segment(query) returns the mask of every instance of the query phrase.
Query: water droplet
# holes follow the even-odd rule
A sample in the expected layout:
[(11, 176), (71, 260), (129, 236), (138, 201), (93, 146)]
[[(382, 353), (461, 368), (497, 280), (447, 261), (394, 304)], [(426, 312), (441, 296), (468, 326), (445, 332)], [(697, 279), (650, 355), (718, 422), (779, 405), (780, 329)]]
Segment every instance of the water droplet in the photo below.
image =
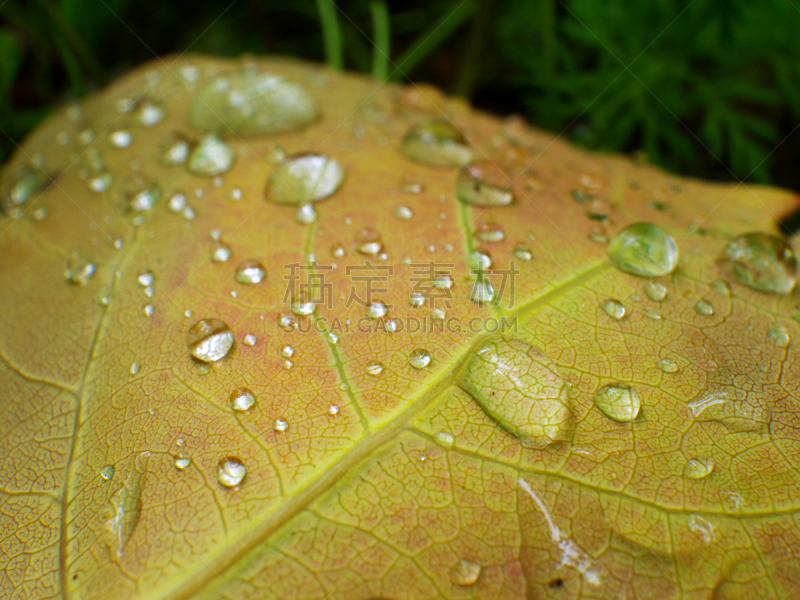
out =
[(280, 204), (306, 204), (322, 200), (332, 195), (337, 190), (344, 180), (345, 176), (345, 170), (337, 161), (322, 154), (302, 154), (288, 158), (275, 167), (268, 180), (265, 192), (265, 198)]
[(119, 130), (111, 133), (110, 136), (110, 140), (112, 145), (118, 148), (125, 148), (129, 146), (132, 142), (132, 136), (130, 132), (125, 130)]
[(470, 298), (471, 302), (479, 304), (489, 303), (494, 300), (494, 289), (489, 280), (481, 275), (476, 280), (472, 288)]
[(410, 305), (414, 308), (419, 308), (424, 304), (425, 300), (424, 294), (421, 292), (411, 292), (409, 295), (409, 301)]
[(123, 192), (129, 209), (135, 212), (142, 212), (151, 210), (160, 198), (162, 194), (162, 190), (155, 181), (151, 181), (139, 174), (135, 174), (128, 179), (123, 185)]
[(305, 294), (300, 294), (296, 297), (293, 296), (290, 305), (290, 307), (293, 313), (299, 316), (307, 316), (312, 314), (315, 309), (315, 304), (313, 300), (310, 300)]
[(511, 190), (513, 183), (507, 173), (493, 162), (485, 160), (472, 163), (460, 169), (456, 183), (456, 193), (459, 199), (465, 203), (480, 206), (505, 206), (511, 204), (514, 200), (514, 196)]
[(665, 373), (672, 374), (676, 373), (680, 370), (677, 362), (673, 360), (669, 359), (661, 359), (658, 364), (659, 368)]
[(281, 352), (281, 356), (289, 358), (293, 356), (295, 352), (294, 348), (289, 345), (287, 345), (282, 348)]
[(468, 163), (472, 157), (472, 153), (463, 134), (447, 121), (437, 119), (424, 122), (413, 126), (404, 137), (401, 147), (402, 154), (414, 161), (433, 166), (444, 167), (462, 166)]
[(514, 256), (520, 260), (529, 261), (533, 258), (532, 250), (530, 245), (523, 242), (519, 242), (515, 247), (513, 251)]
[(282, 365), (283, 369), (290, 370), (293, 366), (293, 362), (287, 358), (282, 359)]
[(226, 356), (234, 344), (234, 336), (229, 327), (221, 319), (202, 319), (191, 327), (187, 336), (187, 346), (192, 356), (201, 361), (209, 363), (217, 361)]
[(733, 239), (724, 250), (723, 259), (725, 266), (736, 280), (754, 289), (765, 292), (783, 294), (788, 294), (795, 286), (797, 271), (797, 260), (792, 249), (784, 239), (768, 233), (754, 232), (741, 235)]
[(485, 270), (491, 268), (492, 264), (492, 258), (490, 254), (487, 250), (480, 248), (476, 248), (469, 253), (469, 264), (471, 269), (476, 270)]
[(226, 73), (205, 84), (196, 94), (189, 107), (188, 118), (192, 126), (199, 130), (228, 132), (244, 135), (256, 135), (286, 131), (301, 127), (317, 118), (318, 112), (316, 101), (301, 85), (281, 76), (253, 69), (246, 69), (236, 73)]
[(684, 476), (693, 480), (698, 480), (706, 477), (711, 474), (714, 468), (714, 461), (709, 457), (704, 461), (694, 458), (689, 460), (685, 466), (684, 471)]
[(554, 442), (568, 439), (573, 428), (573, 417), (566, 383), (548, 357), (536, 348), (521, 340), (498, 334), (484, 341), (476, 352), (470, 355), (458, 376), (457, 383), (481, 405), (485, 412), (507, 430), (518, 437), (524, 446), (542, 448)]
[(154, 274), (150, 271), (145, 271), (137, 277), (138, 284), (142, 287), (146, 287), (151, 286), (154, 282)]
[(357, 250), (362, 254), (370, 256), (374, 256), (379, 254), (383, 250), (383, 246), (381, 236), (378, 232), (373, 229), (368, 227), (364, 227), (357, 231), (354, 238)]
[(66, 263), (65, 276), (68, 282), (77, 285), (85, 286), (96, 271), (96, 266), (90, 257), (84, 252), (80, 250), (73, 250), (68, 256)]
[(476, 583), (481, 573), (481, 566), (473, 562), (462, 559), (450, 570), (450, 578), (453, 583), (460, 586), (469, 586)]
[(287, 421), (281, 418), (279, 418), (274, 421), (273, 428), (276, 432), (284, 432), (288, 429), (289, 425)]
[(331, 345), (335, 345), (337, 344), (339, 340), (339, 336), (335, 333), (331, 331), (327, 333), (326, 338)]
[(134, 362), (131, 366), (129, 371), (131, 375), (135, 375), (139, 373), (140, 369), (140, 365), (138, 362)]
[(422, 369), (428, 366), (432, 359), (431, 354), (427, 350), (421, 349), (416, 349), (409, 355), (408, 359), (409, 363), (416, 369)]
[(166, 115), (166, 111), (162, 105), (156, 102), (146, 99), (139, 101), (135, 116), (135, 117), (140, 124), (145, 127), (151, 127), (164, 119)]
[(174, 166), (182, 164), (186, 162), (189, 156), (191, 148), (189, 141), (183, 135), (176, 133), (171, 133), (159, 143), (157, 151), (160, 163), (165, 166)]
[(435, 307), (431, 309), (431, 319), (438, 321), (442, 321), (446, 318), (446, 314), (445, 310), (439, 307)]
[(384, 365), (378, 361), (374, 361), (369, 363), (366, 367), (366, 371), (369, 375), (376, 376), (380, 374), (384, 370)]
[(211, 260), (214, 262), (225, 262), (229, 260), (232, 254), (232, 252), (229, 246), (223, 242), (217, 242), (215, 245), (211, 255)]
[(618, 382), (614, 382), (602, 386), (596, 390), (594, 397), (594, 403), (601, 412), (613, 420), (622, 423), (628, 423), (634, 421), (638, 415), (641, 407), (641, 395), (635, 388), (627, 384)]
[(657, 282), (651, 280), (646, 282), (645, 287), (645, 292), (648, 298), (653, 301), (660, 302), (664, 300), (666, 296), (667, 292), (666, 286), (658, 282)]
[(255, 335), (251, 334), (246, 334), (243, 339), (243, 344), (251, 347), (255, 345), (257, 341), (257, 339)]
[(693, 513), (690, 517), (688, 525), (690, 531), (697, 533), (703, 540), (707, 544), (713, 542), (715, 538), (713, 526), (708, 520)]
[(493, 222), (484, 222), (475, 230), (475, 237), (480, 241), (489, 243), (501, 241), (505, 239), (505, 233), (501, 226)]
[(771, 413), (769, 407), (764, 403), (762, 398), (746, 390), (731, 386), (724, 386), (702, 392), (693, 400), (687, 404), (696, 420), (701, 422), (712, 421), (719, 421), (730, 431), (734, 432), (753, 431), (763, 431), (767, 429), (771, 420)]
[(608, 316), (616, 320), (622, 319), (626, 314), (626, 310), (623, 304), (619, 300), (613, 299), (608, 299), (601, 303), (601, 308), (606, 312)]
[(409, 220), (413, 217), (413, 213), (411, 209), (403, 205), (401, 205), (396, 207), (394, 211), (394, 215), (397, 219), (404, 220)]
[(345, 254), (345, 249), (342, 243), (336, 241), (331, 247), (331, 253), (333, 257), (338, 258), (342, 258)]
[(235, 154), (232, 148), (215, 133), (202, 136), (191, 151), (188, 159), (187, 168), (192, 174), (202, 176), (213, 176), (225, 173), (231, 169), (235, 160)]
[(264, 267), (261, 263), (254, 260), (248, 260), (239, 264), (237, 268), (235, 277), (237, 281), (243, 284), (256, 284), (262, 282), (266, 275), (266, 271)]
[(708, 302), (704, 300), (700, 300), (694, 305), (694, 310), (699, 314), (708, 316), (713, 315), (714, 311), (713, 306)]
[(103, 467), (100, 472), (101, 477), (105, 480), (110, 480), (114, 475), (115, 471), (115, 467), (109, 464)]
[(451, 433), (443, 431), (439, 431), (434, 436), (437, 443), (443, 447), (449, 448), (454, 445), (454, 437)]
[(238, 411), (245, 411), (252, 407), (255, 403), (256, 399), (251, 390), (245, 387), (241, 387), (232, 391), (230, 395), (230, 405), (233, 410)]
[(154, 314), (154, 307), (152, 304), (148, 304), (144, 306), (142, 310), (144, 315), (150, 317)]
[(299, 207), (295, 217), (296, 223), (307, 225), (313, 223), (317, 220), (317, 214), (312, 204), (303, 204)]
[(646, 306), (642, 311), (643, 315), (655, 320), (660, 320), (662, 317), (661, 313)]
[(770, 328), (768, 332), (768, 338), (776, 347), (784, 348), (788, 346), (790, 340), (788, 332), (784, 326), (777, 325)]
[(110, 498), (107, 510), (109, 517), (104, 523), (104, 527), (109, 537), (110, 545), (117, 557), (121, 556), (124, 548), (131, 536), (138, 522), (141, 511), (141, 501), (142, 481), (149, 459), (150, 452), (145, 452), (136, 457), (133, 470), (129, 473), (123, 486)]
[(638, 276), (659, 276), (668, 274), (674, 270), (678, 262), (678, 250), (673, 238), (666, 233), (660, 226), (649, 223), (635, 223), (621, 230), (612, 240), (608, 248), (609, 257), (614, 266), (623, 271)]
[(226, 487), (234, 487), (240, 484), (246, 475), (246, 467), (238, 457), (228, 456), (219, 461), (217, 472), (217, 478), (220, 484)]
[(731, 297), (731, 289), (728, 283), (721, 279), (715, 279), (711, 285), (711, 289), (717, 293), (726, 297)]
[(33, 166), (25, 166), (12, 170), (5, 170), (0, 178), (0, 207), (7, 213), (12, 214), (21, 206), (45, 189), (51, 181), (50, 177), (40, 168)]
[(173, 459), (173, 463), (176, 469), (182, 471), (186, 469), (191, 463), (191, 457), (187, 453), (179, 452), (174, 455)]

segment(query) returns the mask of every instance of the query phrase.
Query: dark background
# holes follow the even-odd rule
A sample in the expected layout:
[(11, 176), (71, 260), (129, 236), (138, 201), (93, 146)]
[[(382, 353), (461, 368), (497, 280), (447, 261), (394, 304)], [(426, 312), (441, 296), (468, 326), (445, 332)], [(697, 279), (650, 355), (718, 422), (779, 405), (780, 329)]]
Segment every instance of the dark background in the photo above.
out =
[(518, 113), (538, 125), (588, 147), (623, 151), (680, 173), (718, 180), (768, 182), (800, 191), (800, 130), (800, 0), (377, 0), (241, 0), (230, 2), (195, 0), (0, 0), (0, 162), (6, 158), (23, 136), (56, 106), (100, 87), (128, 69), (161, 54), (188, 51), (227, 55), (275, 53), (298, 56), (398, 80), (428, 81), (471, 100), (475, 105), (501, 114)]

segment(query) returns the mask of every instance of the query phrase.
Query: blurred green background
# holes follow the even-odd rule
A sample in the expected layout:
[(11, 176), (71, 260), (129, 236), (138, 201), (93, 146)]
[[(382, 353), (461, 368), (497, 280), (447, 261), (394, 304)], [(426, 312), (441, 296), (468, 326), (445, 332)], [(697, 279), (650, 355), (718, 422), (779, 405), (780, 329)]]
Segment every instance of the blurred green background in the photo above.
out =
[(0, 161), (5, 159), (25, 134), (59, 104), (97, 89), (128, 69), (161, 54), (188, 51), (227, 55), (275, 53), (298, 56), (397, 80), (427, 81), (470, 99), (476, 106), (503, 114), (518, 113), (538, 125), (588, 147), (623, 151), (680, 173), (712, 179), (768, 182), (800, 190), (800, 173), (795, 165), (800, 149), (800, 35), (800, 7), (791, 0), (403, 0), (237, 0), (233, 3), (205, 0), (0, 0), (0, 129)]

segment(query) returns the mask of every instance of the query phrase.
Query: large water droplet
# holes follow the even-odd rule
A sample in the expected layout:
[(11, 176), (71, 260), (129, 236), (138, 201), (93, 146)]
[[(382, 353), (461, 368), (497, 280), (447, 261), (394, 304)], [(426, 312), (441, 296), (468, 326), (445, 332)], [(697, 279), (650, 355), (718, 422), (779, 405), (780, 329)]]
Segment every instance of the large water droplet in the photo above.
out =
[(469, 586), (476, 583), (481, 573), (481, 566), (473, 562), (461, 559), (450, 571), (450, 578), (453, 583), (460, 586)]
[(409, 159), (432, 166), (445, 167), (461, 166), (466, 164), (470, 161), (472, 153), (463, 134), (447, 121), (441, 120), (431, 120), (413, 126), (404, 137), (401, 147), (401, 152)]
[(610, 317), (616, 320), (622, 319), (626, 314), (626, 310), (623, 304), (619, 300), (613, 299), (608, 299), (601, 303), (601, 307), (606, 313)]
[(238, 457), (228, 456), (219, 461), (217, 472), (217, 478), (220, 484), (226, 487), (234, 487), (240, 484), (246, 475), (246, 467)]
[(505, 206), (511, 204), (514, 200), (514, 196), (511, 190), (513, 183), (507, 173), (494, 163), (490, 161), (478, 161), (470, 164), (460, 169), (456, 184), (456, 192), (459, 199), (464, 203), (481, 206)]
[(759, 291), (782, 294), (788, 294), (795, 287), (797, 271), (797, 262), (795, 254), (792, 249), (784, 239), (768, 233), (754, 232), (738, 236), (731, 241), (725, 249), (723, 255), (724, 265), (739, 282)]
[(693, 458), (688, 461), (684, 468), (684, 476), (693, 480), (698, 480), (706, 477), (711, 474), (714, 468), (714, 462), (710, 457), (703, 461)]
[(96, 271), (96, 266), (88, 254), (80, 250), (73, 250), (67, 257), (65, 272), (65, 276), (68, 282), (77, 285), (85, 286)]
[(645, 285), (645, 292), (648, 298), (653, 301), (660, 302), (664, 300), (666, 296), (667, 292), (666, 286), (658, 282), (652, 281), (647, 281)]
[(249, 388), (243, 387), (242, 388), (238, 388), (232, 391), (230, 395), (230, 405), (233, 410), (238, 411), (245, 411), (251, 408), (255, 404), (256, 398), (252, 391)]
[(408, 361), (414, 368), (418, 369), (422, 369), (428, 366), (432, 359), (431, 353), (424, 349), (415, 349), (409, 356)]
[(187, 168), (193, 174), (203, 176), (215, 176), (227, 172), (233, 166), (235, 159), (235, 154), (232, 148), (216, 134), (209, 134), (200, 138), (195, 146), (191, 151), (188, 159)]
[(201, 361), (209, 363), (219, 360), (227, 355), (234, 343), (234, 336), (229, 327), (221, 319), (202, 319), (191, 327), (187, 336), (187, 346), (193, 357)]
[(607, 416), (615, 421), (625, 423), (634, 421), (638, 415), (641, 407), (641, 394), (633, 387), (624, 383), (614, 382), (602, 386), (596, 390), (594, 397), (595, 404), (600, 411)]
[(209, 131), (232, 131), (238, 134), (253, 135), (286, 131), (305, 125), (318, 117), (317, 102), (302, 86), (282, 76), (256, 70), (248, 69), (237, 73), (227, 73), (209, 82), (198, 91), (189, 108), (188, 121), (197, 129)]
[(262, 282), (266, 275), (266, 271), (263, 265), (259, 262), (252, 260), (248, 260), (239, 264), (236, 270), (236, 280), (243, 284), (256, 284)]
[(536, 348), (521, 340), (497, 334), (481, 344), (477, 351), (470, 355), (458, 376), (458, 384), (480, 404), (486, 413), (507, 430), (518, 437), (524, 446), (542, 448), (556, 441), (568, 439), (573, 427), (572, 411), (566, 383), (548, 357)]
[(505, 233), (502, 227), (496, 223), (492, 222), (485, 222), (478, 226), (475, 232), (475, 237), (480, 241), (489, 243), (501, 241), (505, 239)]
[(275, 167), (268, 180), (265, 192), (265, 197), (274, 202), (282, 204), (306, 204), (322, 200), (330, 196), (337, 190), (344, 180), (345, 176), (345, 170), (337, 161), (322, 154), (303, 154), (286, 159)]
[(5, 170), (0, 179), (0, 206), (5, 212), (13, 215), (13, 212), (47, 187), (52, 179), (41, 169), (35, 166), (24, 166), (13, 170)]
[(658, 225), (643, 222), (633, 224), (623, 229), (613, 238), (608, 247), (608, 253), (612, 263), (622, 271), (639, 276), (659, 276), (667, 274), (674, 270), (678, 262), (678, 249), (672, 237)]

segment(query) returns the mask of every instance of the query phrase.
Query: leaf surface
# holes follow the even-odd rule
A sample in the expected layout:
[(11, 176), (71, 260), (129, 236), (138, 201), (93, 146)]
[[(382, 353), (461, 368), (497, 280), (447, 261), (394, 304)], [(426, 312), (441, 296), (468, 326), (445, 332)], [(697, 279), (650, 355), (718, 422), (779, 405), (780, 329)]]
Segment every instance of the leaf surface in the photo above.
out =
[[(66, 109), (35, 131), (4, 170), (4, 178), (39, 154), (55, 182), (24, 206), (20, 219), (0, 219), (0, 394), (0, 591), (8, 598), (565, 598), (786, 598), (800, 585), (798, 359), (797, 295), (763, 294), (732, 281), (725, 287), (719, 257), (729, 238), (747, 231), (774, 231), (776, 220), (797, 206), (792, 194), (764, 187), (717, 185), (678, 178), (619, 157), (584, 153), (547, 134), (474, 111), (456, 100), (434, 99), (481, 159), (489, 159), (513, 174), (516, 202), (505, 207), (461, 205), (455, 194), (457, 169), (412, 163), (397, 150), (406, 131), (426, 111), (397, 109), (398, 88), (289, 61), (258, 58), (257, 66), (302, 83), (319, 102), (322, 117), (298, 132), (226, 140), (237, 156), (231, 170), (215, 179), (158, 161), (159, 146), (170, 132), (197, 138), (186, 119), (197, 67), (201, 81), (243, 65), (199, 57), (166, 58), (131, 73), (75, 110)], [(488, 318), (515, 322), (514, 337), (538, 349), (566, 383), (573, 414), (571, 435), (541, 448), (526, 447), (456, 383), (460, 368), (491, 334)], [(376, 296), (391, 306), (386, 318), (428, 317), (429, 307), (412, 308), (416, 263), (445, 264), (454, 280), (446, 316), (463, 329), (358, 331), (366, 307), (347, 302), (355, 274), (345, 268), (366, 261), (394, 268)], [(264, 200), (265, 185), (279, 154), (315, 152), (335, 158), (347, 173), (340, 190), (316, 205), (317, 221), (298, 224), (295, 208)], [(600, 236), (638, 221), (658, 223), (674, 237), (683, 260), (674, 274), (656, 279), (668, 290), (663, 302), (649, 299), (644, 279), (612, 268)], [(324, 275), (332, 305), (316, 307), (326, 327), (302, 331), (311, 319), (290, 312), (285, 266), (295, 263)], [(513, 263), (519, 272), (496, 306), (473, 304), (470, 255), (478, 246), (490, 251), (496, 269)], [(190, 357), (185, 336), (200, 318), (221, 319), (237, 341), (226, 357), (208, 366)], [(594, 390), (614, 380), (637, 388), (643, 405), (633, 423), (613, 422), (594, 406)], [(124, 209), (131, 177), (160, 186), (162, 196), (150, 212), (134, 215)], [(143, 94), (165, 107), (166, 118), (146, 128), (118, 106)], [(96, 167), (83, 141), (88, 128), (115, 183), (100, 194), (87, 189)], [(90, 256), (97, 269), (84, 286), (67, 283), (63, 272), (73, 249)], [(363, 226), (378, 231), (388, 258), (364, 257), (355, 248)], [(227, 456), (240, 460), (247, 472), (239, 486), (220, 486), (216, 471)], [(248, 286), (235, 280), (236, 264), (258, 260), (268, 271), (264, 282)], [(248, 411), (231, 411), (230, 393), (241, 386), (251, 389), (257, 401)], [(504, 240), (481, 243), (473, 233), (488, 222), (503, 228)], [(614, 320), (600, 306), (611, 297), (626, 306), (625, 318)], [(175, 191), (182, 191), (195, 216), (169, 210)], [(408, 360), (416, 348), (431, 353), (431, 364), (417, 369)], [(130, 131), (130, 146), (114, 147), (114, 131)], [(514, 258), (518, 243), (530, 245), (533, 260)], [(221, 243), (232, 250), (228, 261), (210, 260)], [(404, 178), (422, 184), (420, 193), (404, 193)], [(398, 204), (412, 209), (408, 221), (394, 216)], [(694, 309), (700, 299), (713, 305), (712, 315)], [(190, 457), (188, 467), (176, 469), (176, 456)], [(153, 273), (151, 292), (137, 278)], [(486, 273), (497, 292), (502, 275)], [(384, 366), (377, 376), (367, 370), (376, 361)], [(286, 315), (302, 327), (282, 327)]]

